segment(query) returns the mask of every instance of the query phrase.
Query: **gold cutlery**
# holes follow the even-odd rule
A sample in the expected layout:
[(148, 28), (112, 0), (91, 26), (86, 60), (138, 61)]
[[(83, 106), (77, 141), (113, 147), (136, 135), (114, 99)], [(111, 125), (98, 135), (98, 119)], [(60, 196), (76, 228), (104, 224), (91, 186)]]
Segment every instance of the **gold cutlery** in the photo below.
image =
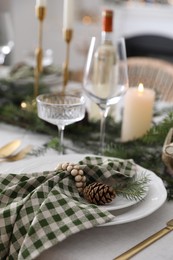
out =
[(133, 247), (124, 253), (119, 256), (113, 259), (116, 260), (127, 260), (131, 258), (131, 257), (135, 255), (142, 250), (159, 239), (164, 236), (168, 233), (173, 230), (173, 219), (167, 222), (167, 226), (162, 229), (149, 237), (143, 241)]
[(21, 140), (15, 140), (13, 141), (12, 141), (0, 148), (0, 158), (4, 158), (9, 156), (13, 154), (17, 149), (20, 145), (21, 144)]
[(31, 151), (32, 147), (33, 146), (29, 145), (24, 148), (20, 150), (20, 151), (13, 155), (7, 156), (9, 157), (2, 158), (2, 161), (9, 161), (9, 162), (21, 160), (22, 159)]

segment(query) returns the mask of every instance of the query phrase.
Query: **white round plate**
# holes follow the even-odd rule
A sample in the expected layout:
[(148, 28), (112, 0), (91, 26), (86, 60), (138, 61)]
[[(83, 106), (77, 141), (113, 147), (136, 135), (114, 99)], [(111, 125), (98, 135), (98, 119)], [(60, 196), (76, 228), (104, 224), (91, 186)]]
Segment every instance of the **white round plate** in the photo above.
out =
[[(13, 173), (30, 173), (38, 171), (54, 170), (55, 169), (57, 164), (63, 162), (74, 162), (76, 163), (84, 158), (87, 155), (74, 154), (72, 155), (68, 155), (56, 156), (46, 157), (46, 159), (42, 157), (39, 157), (30, 159), (30, 163), (28, 164), (24, 164), (22, 160), (21, 162), (22, 166), (20, 165), (16, 168), (13, 167)], [(102, 209), (110, 211), (126, 208), (136, 204), (141, 200), (129, 200), (121, 196), (117, 196), (110, 204), (98, 206)], [(146, 187), (146, 191), (142, 198), (143, 200), (147, 194), (148, 190)], [(139, 170), (138, 175), (143, 174), (143, 170)], [(8, 171), (9, 173), (9, 169), (8, 167)]]
[[(139, 203), (140, 202), (144, 200), (147, 195), (149, 188), (149, 183), (147, 187), (146, 185), (146, 190), (144, 194), (143, 195), (140, 200), (136, 200), (134, 199), (130, 200), (125, 198), (121, 196), (117, 196), (113, 201), (112, 199), (112, 202), (108, 204), (100, 206), (99, 207), (106, 210), (111, 211), (122, 209), (124, 209), (128, 207), (132, 206)], [(137, 173), (139, 178), (145, 171), (145, 173), (148, 177), (148, 170), (146, 173), (146, 169), (141, 168), (143, 167), (138, 167), (138, 169)]]
[[(139, 202), (134, 200), (128, 200), (119, 196), (109, 205), (99, 206), (103, 209), (111, 211), (111, 213), (117, 215), (112, 221), (107, 223), (99, 226), (107, 226), (126, 223), (129, 222), (134, 221), (149, 215), (158, 209), (165, 202), (167, 195), (166, 190), (162, 181), (158, 176), (152, 172), (141, 167), (137, 165), (139, 174), (145, 172), (145, 174), (149, 175), (150, 181), (148, 190), (145, 195), (143, 200)], [(30, 158), (20, 161), (16, 162), (12, 164), (7, 168), (3, 170), (3, 164), (0, 172), (9, 173), (15, 173), (19, 174), (24, 173), (40, 172), (50, 170), (54, 170), (59, 163), (66, 162), (72, 162), (76, 163), (81, 160), (88, 155), (82, 154), (69, 154), (65, 155), (57, 155), (45, 156)], [(126, 207), (126, 212), (119, 214), (118, 210), (124, 209)], [(127, 210), (128, 206), (128, 212)]]
[[(135, 199), (129, 200), (121, 196), (118, 196), (109, 204), (98, 206), (102, 209), (109, 210), (107, 211), (112, 211), (126, 208), (136, 204), (140, 202), (142, 200), (133, 200)], [(148, 190), (147, 188), (145, 194), (144, 193), (141, 199), (144, 199), (146, 197)]]
[[(100, 225), (101, 226), (109, 226), (126, 223), (138, 220), (143, 218), (151, 214), (161, 207), (164, 203), (165, 202), (167, 197), (167, 193), (164, 185), (162, 181), (157, 175), (150, 171), (145, 169), (145, 171), (146, 171), (150, 178), (149, 190), (144, 200), (136, 205), (133, 206), (129, 208), (126, 212), (119, 215), (118, 211), (112, 212), (115, 216), (115, 218), (110, 222)], [(143, 168), (139, 166), (143, 171), (144, 169), (145, 168)]]

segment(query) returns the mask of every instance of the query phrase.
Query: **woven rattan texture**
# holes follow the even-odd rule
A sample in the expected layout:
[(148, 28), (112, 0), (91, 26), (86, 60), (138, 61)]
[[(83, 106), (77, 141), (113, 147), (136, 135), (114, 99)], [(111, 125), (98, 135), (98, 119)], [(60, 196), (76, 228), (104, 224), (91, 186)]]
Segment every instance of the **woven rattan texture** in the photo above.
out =
[(157, 95), (159, 99), (163, 101), (172, 102), (173, 100), (173, 64), (159, 59), (147, 57), (131, 57), (133, 58), (128, 58), (128, 64), (129, 82), (129, 86), (132, 87), (137, 86), (141, 83), (145, 86), (143, 87), (151, 88), (155, 90)]

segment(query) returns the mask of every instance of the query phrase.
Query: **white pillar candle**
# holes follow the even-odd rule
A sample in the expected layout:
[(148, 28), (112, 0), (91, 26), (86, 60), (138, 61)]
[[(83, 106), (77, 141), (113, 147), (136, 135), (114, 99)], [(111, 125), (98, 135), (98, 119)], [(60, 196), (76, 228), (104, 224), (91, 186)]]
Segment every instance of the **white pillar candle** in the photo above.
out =
[(133, 87), (129, 88), (125, 96), (124, 103), (124, 108), (122, 124), (122, 129), (121, 138), (123, 142), (133, 140), (143, 136), (150, 129), (152, 120), (153, 110), (154, 101), (155, 97), (155, 92), (151, 89), (145, 89), (141, 83), (138, 88)]
[(39, 7), (46, 7), (47, 3), (47, 1), (45, 0), (36, 0), (36, 6)]
[(63, 21), (63, 29), (73, 29), (74, 17), (74, 1), (72, 0), (64, 0), (64, 6)]

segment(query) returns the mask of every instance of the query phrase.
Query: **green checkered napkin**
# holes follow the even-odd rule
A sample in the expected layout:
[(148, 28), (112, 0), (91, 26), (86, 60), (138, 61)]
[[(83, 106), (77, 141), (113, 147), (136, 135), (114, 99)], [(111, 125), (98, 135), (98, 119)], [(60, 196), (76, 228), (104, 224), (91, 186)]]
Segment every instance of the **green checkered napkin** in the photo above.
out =
[[(25, 174), (0, 174), (0, 259), (33, 259), (45, 250), (51, 247), (69, 236), (78, 232), (107, 222), (114, 218), (112, 214), (105, 210), (101, 209), (95, 205), (89, 204), (79, 196), (72, 176), (68, 172), (46, 171), (41, 173)], [(117, 173), (124, 175), (131, 176), (136, 173), (136, 167), (132, 160), (118, 160), (120, 159), (107, 160), (95, 157), (85, 157), (80, 163), (85, 172), (88, 181), (103, 180), (111, 177), (116, 178)]]

